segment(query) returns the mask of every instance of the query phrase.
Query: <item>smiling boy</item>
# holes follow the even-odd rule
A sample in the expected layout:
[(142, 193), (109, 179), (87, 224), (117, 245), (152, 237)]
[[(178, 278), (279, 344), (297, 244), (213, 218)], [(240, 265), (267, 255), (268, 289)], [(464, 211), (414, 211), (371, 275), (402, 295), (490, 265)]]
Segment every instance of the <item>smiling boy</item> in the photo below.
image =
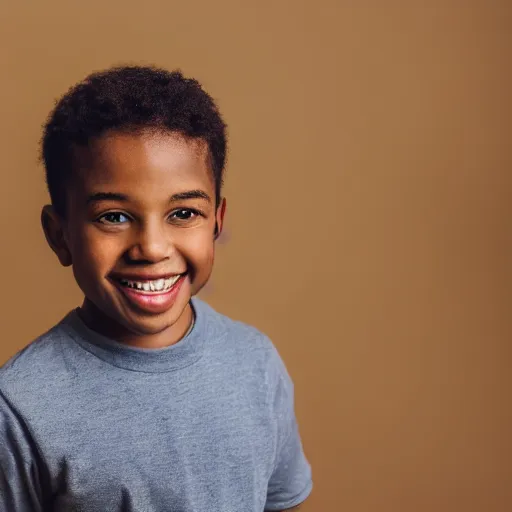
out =
[(62, 265), (71, 267), (85, 298), (82, 305), (8, 361), (0, 370), (0, 512), (50, 511), (161, 512), (258, 512), (290, 509), (302, 503), (312, 490), (311, 469), (304, 455), (294, 412), (292, 382), (273, 344), (256, 329), (227, 318), (194, 297), (209, 280), (214, 260), (215, 240), (222, 230), (226, 203), (221, 194), (226, 148), (225, 125), (214, 103), (196, 81), (161, 69), (132, 66), (112, 69), (91, 75), (72, 89), (58, 102), (45, 127), (42, 150), (51, 202), (42, 212), (42, 224), (47, 240)]

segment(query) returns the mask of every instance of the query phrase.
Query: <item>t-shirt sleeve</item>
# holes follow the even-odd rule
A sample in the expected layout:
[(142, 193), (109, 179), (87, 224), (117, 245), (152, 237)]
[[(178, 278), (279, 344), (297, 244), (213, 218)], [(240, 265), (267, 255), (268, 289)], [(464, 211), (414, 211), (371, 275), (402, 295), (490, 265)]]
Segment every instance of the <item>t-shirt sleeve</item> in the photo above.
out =
[(294, 386), (280, 358), (277, 362), (278, 374), (274, 400), (274, 412), (278, 428), (276, 459), (274, 469), (268, 483), (267, 497), (265, 511), (280, 511), (296, 506), (304, 501), (312, 491), (312, 475), (311, 468), (304, 453), (294, 409)]
[(38, 474), (35, 461), (32, 456), (32, 449), (21, 422), (0, 392), (0, 512), (39, 512), (43, 510)]

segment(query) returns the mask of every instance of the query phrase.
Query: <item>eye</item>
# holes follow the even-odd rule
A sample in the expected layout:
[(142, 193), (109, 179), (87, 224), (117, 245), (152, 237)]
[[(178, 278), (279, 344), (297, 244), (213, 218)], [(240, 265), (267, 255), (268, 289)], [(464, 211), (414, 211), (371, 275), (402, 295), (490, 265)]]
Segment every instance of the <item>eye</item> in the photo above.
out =
[(98, 222), (105, 224), (120, 224), (124, 223), (129, 220), (127, 216), (124, 214), (120, 212), (110, 212), (105, 214), (98, 218)]
[(179, 209), (174, 211), (171, 215), (170, 217), (174, 220), (183, 222), (191, 220), (200, 215), (200, 213), (192, 209), (184, 208), (183, 209)]

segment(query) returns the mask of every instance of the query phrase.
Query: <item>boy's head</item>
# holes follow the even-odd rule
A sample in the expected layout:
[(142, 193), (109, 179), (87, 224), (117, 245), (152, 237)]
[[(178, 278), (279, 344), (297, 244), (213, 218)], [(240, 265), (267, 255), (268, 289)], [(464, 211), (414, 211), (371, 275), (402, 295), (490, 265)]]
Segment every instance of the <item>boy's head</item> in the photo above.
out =
[(195, 80), (184, 78), (181, 73), (146, 67), (114, 68), (91, 75), (73, 88), (59, 101), (46, 124), (42, 142), (42, 153), (52, 205), (43, 208), (42, 221), (47, 240), (63, 265), (72, 265), (75, 277), (86, 298), (82, 310), (93, 327), (137, 344), (133, 337), (153, 337), (171, 330), (178, 336), (184, 329), (190, 317), (189, 299), (205, 285), (212, 270), (215, 238), (222, 228), (225, 204), (221, 191), (226, 152), (225, 125), (213, 101)]
[(220, 202), (226, 154), (226, 127), (214, 102), (197, 81), (183, 76), (179, 71), (170, 72), (163, 69), (150, 67), (128, 66), (115, 68), (90, 75), (84, 80), (70, 89), (60, 100), (51, 114), (45, 127), (42, 142), (42, 156), (46, 170), (46, 179), (53, 207), (60, 216), (65, 217), (66, 209), (66, 194), (74, 174), (75, 149), (88, 145), (110, 131), (137, 132), (148, 130), (179, 133), (191, 139), (201, 139), (207, 143), (211, 169), (215, 183), (216, 203)]

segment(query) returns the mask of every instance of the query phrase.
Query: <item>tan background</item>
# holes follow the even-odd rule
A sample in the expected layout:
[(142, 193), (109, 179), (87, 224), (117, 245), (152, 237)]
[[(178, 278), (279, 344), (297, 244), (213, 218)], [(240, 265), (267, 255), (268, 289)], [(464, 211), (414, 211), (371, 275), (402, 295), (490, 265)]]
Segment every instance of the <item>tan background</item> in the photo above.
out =
[(215, 276), (204, 297), (222, 312), (256, 325), (274, 339), (296, 383), (297, 411), (306, 451), (314, 470), (315, 489), (306, 511), (512, 511), (511, 318), (511, 197), (512, 189), (511, 128), (512, 2), (502, 1), (272, 1), (244, 2), (229, 0), (186, 2), (155, 1), (19, 2), (0, 0), (0, 10), (2, 199), (1, 206), (3, 291), (1, 295), (2, 321), (1, 363), (81, 301), (69, 270), (62, 269), (46, 246), (39, 225), (39, 210), (47, 199), (37, 153), (40, 127), (55, 98), (90, 71), (123, 62), (154, 63), (197, 77), (216, 98), (230, 126), (231, 146), (226, 193), (228, 200), (228, 235), (220, 247)]

